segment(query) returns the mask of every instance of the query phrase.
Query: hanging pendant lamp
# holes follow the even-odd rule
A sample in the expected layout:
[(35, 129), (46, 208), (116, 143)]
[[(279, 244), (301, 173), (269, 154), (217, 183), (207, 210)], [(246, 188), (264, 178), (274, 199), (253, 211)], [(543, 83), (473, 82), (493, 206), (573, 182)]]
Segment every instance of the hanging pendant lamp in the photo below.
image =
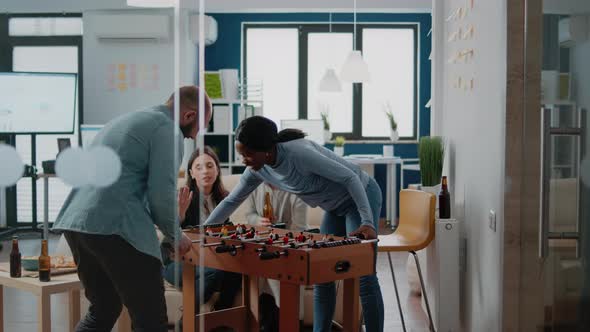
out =
[(370, 81), (370, 76), (367, 63), (364, 60), (360, 51), (356, 49), (356, 0), (354, 0), (353, 23), (353, 50), (349, 53), (343, 66), (340, 73), (340, 78), (344, 81), (348, 81), (354, 83), (366, 83)]
[(336, 74), (335, 70), (332, 68), (327, 68), (325, 73), (321, 80), (320, 81), (319, 90), (322, 92), (341, 92), (342, 88), (341, 83)]
[[(320, 92), (342, 92), (342, 87), (341, 83), (336, 74), (335, 70), (332, 68), (326, 68), (326, 70), (320, 81), (319, 88)], [(329, 33), (331, 33), (332, 23), (332, 15), (330, 12), (329, 19)]]

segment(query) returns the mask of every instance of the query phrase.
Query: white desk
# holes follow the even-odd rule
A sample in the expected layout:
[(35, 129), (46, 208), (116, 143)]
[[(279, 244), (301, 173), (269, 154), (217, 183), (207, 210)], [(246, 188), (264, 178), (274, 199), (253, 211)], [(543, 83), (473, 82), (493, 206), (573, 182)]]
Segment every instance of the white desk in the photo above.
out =
[(69, 319), (68, 323), (69, 331), (75, 331), (76, 325), (80, 319), (80, 292), (82, 285), (76, 273), (51, 276), (51, 282), (41, 282), (36, 278), (27, 277), (15, 278), (11, 278), (9, 273), (0, 270), (0, 332), (4, 331), (3, 308), (3, 287), (9, 287), (18, 289), (33, 293), (38, 299), (38, 332), (47, 332), (51, 331), (51, 305), (50, 298), (52, 294), (65, 292), (69, 293)]
[(400, 157), (387, 157), (380, 155), (349, 155), (344, 157), (346, 160), (358, 165), (370, 165), (383, 164), (387, 165), (386, 197), (386, 220), (390, 221), (392, 226), (394, 225), (396, 213), (397, 191), (396, 165), (404, 163)]

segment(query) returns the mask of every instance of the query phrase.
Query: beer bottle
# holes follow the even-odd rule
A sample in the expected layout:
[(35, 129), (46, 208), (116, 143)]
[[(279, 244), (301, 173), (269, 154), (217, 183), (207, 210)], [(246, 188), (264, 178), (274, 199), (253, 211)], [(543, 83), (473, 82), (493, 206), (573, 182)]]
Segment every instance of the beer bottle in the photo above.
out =
[(21, 277), (21, 254), (19, 250), (18, 243), (18, 238), (17, 236), (13, 236), (12, 243), (12, 249), (10, 253), (10, 275), (12, 278), (16, 278)]
[(43, 282), (47, 282), (50, 281), (50, 257), (48, 254), (48, 244), (46, 239), (43, 239), (42, 242), (41, 254), (39, 257), (39, 280)]
[(438, 196), (439, 206), (439, 218), (442, 219), (448, 219), (451, 217), (450, 198), (450, 192), (449, 194), (448, 188), (447, 177), (443, 175), (442, 180), (442, 185), (441, 190)]
[(263, 211), (263, 217), (268, 219), (272, 223), (274, 218), (274, 213), (270, 197), (270, 193), (266, 191), (265, 196)]

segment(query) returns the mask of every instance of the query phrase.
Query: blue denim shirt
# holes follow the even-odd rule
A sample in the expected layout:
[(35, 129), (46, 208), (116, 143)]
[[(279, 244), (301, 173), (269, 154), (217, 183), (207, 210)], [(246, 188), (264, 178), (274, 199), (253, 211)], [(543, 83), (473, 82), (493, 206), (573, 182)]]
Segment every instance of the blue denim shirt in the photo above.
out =
[[(92, 234), (119, 235), (139, 251), (161, 259), (159, 244), (154, 224), (158, 227), (167, 238), (172, 241), (180, 235), (180, 229), (177, 217), (177, 207), (176, 188), (177, 172), (183, 153), (183, 139), (181, 135), (174, 140), (174, 125), (171, 112), (164, 104), (146, 110), (128, 113), (109, 122), (94, 138), (92, 146), (101, 145), (111, 148), (120, 158), (122, 167), (119, 179), (109, 187), (102, 188), (91, 186), (86, 186), (73, 189), (66, 200), (53, 227), (54, 230), (79, 232)], [(177, 160), (174, 160), (175, 142), (178, 148)]]

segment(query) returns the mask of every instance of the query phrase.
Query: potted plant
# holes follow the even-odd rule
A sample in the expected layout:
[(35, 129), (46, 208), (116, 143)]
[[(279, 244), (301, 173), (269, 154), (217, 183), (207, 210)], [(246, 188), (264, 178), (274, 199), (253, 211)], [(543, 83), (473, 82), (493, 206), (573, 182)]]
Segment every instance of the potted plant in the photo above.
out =
[(329, 107), (325, 106), (321, 108), (325, 109), (320, 113), (321, 118), (323, 122), (324, 134), (324, 141), (327, 142), (331, 140), (332, 135), (330, 131), (329, 115), (328, 108)]
[[(440, 191), (445, 148), (443, 138), (434, 136), (432, 137), (422, 137), (419, 142), (418, 153), (420, 166), (421, 184), (421, 190), (434, 194), (437, 200), (435, 207), (438, 209), (438, 194)], [(411, 292), (417, 294), (421, 294), (421, 289), (416, 264), (410, 254), (406, 263), (406, 273)]]
[(432, 137), (422, 137), (420, 140), (418, 149), (422, 190), (438, 195), (440, 188), (445, 149), (442, 137), (434, 136)]
[(388, 102), (384, 105), (386, 117), (387, 116), (390, 129), (390, 137), (391, 141), (395, 142), (399, 139), (399, 135), (397, 129), (397, 123), (394, 116), (391, 104)]
[(344, 148), (345, 138), (342, 136), (336, 136), (334, 144), (335, 144), (334, 149), (334, 151), (337, 155), (342, 156), (344, 155)]

